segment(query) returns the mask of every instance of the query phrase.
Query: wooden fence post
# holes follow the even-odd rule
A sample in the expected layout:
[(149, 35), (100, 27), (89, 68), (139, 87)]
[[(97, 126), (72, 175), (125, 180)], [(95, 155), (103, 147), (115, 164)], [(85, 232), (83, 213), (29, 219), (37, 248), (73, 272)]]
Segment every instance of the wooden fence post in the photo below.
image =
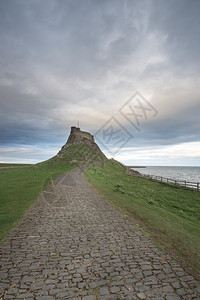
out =
[(199, 191), (199, 182), (197, 182), (197, 191)]

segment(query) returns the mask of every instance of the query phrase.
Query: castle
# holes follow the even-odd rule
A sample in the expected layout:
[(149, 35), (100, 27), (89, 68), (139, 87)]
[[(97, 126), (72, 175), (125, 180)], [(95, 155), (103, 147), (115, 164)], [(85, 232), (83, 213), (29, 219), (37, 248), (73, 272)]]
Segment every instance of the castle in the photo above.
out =
[(94, 137), (90, 133), (83, 131), (80, 130), (80, 128), (73, 126), (72, 125), (70, 135), (67, 141), (67, 143), (74, 144), (79, 144), (80, 146), (80, 143), (85, 142), (87, 140), (92, 141), (90, 142), (94, 142)]
[(73, 126), (72, 125), (70, 134), (66, 143), (59, 152), (57, 156), (61, 156), (65, 150), (65, 149), (71, 145), (74, 145), (85, 146), (101, 154), (101, 156), (107, 159), (106, 157), (95, 142), (94, 137), (94, 136), (87, 132), (83, 131), (78, 127)]

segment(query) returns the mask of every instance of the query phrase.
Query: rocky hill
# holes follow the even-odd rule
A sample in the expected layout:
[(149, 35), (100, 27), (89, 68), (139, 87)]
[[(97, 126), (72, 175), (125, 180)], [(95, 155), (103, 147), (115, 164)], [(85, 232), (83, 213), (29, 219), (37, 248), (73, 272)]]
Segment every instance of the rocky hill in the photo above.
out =
[(66, 143), (61, 149), (56, 156), (55, 156), (49, 160), (48, 161), (48, 162), (52, 163), (66, 163), (64, 162), (73, 163), (79, 165), (81, 165), (96, 161), (97, 161), (107, 160), (107, 158), (95, 142), (93, 135), (87, 132), (83, 131), (79, 128), (72, 126), (70, 134)]
[(68, 147), (72, 145), (85, 146), (92, 150), (96, 152), (101, 156), (106, 159), (106, 157), (95, 142), (94, 140), (94, 136), (87, 132), (79, 130), (81, 129), (76, 127), (72, 126), (74, 127), (71, 127), (71, 130), (70, 134), (66, 143), (62, 148), (57, 155), (58, 157), (63, 155)]

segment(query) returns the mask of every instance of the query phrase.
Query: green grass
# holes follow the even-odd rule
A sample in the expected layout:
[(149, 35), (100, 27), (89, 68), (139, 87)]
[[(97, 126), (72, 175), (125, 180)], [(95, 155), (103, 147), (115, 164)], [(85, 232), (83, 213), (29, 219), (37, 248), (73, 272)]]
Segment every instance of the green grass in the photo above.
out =
[(74, 146), (68, 146), (67, 148), (63, 149), (62, 150), (62, 155), (53, 157), (44, 163), (50, 163), (55, 165), (60, 164), (60, 165), (66, 163), (66, 162), (75, 161), (79, 165), (83, 165), (83, 164), (92, 162), (96, 161), (100, 161), (105, 158), (99, 153), (91, 149), (86, 146), (72, 145)]
[(24, 164), (10, 163), (0, 163), (0, 168), (4, 168), (5, 166), (5, 168), (10, 167), (18, 167), (21, 166), (19, 167), (28, 166), (32, 165), (30, 164)]
[(172, 186), (162, 183), (142, 178), (132, 176), (125, 174), (125, 167), (113, 160), (111, 160), (103, 165), (97, 165), (91, 168), (87, 171), (86, 175), (91, 184), (95, 186), (99, 192), (105, 196), (110, 202), (110, 203), (134, 218), (135, 222), (147, 230), (162, 248), (170, 250), (174, 255), (179, 257), (183, 261), (197, 273), (200, 273), (200, 193), (182, 188)]

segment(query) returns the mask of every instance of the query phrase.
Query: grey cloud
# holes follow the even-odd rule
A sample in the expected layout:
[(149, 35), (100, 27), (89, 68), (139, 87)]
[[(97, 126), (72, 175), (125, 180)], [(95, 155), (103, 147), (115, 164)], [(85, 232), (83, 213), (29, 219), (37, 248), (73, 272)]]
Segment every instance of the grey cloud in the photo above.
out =
[(141, 132), (135, 136), (135, 143), (142, 144), (152, 144), (171, 145), (175, 143), (187, 142), (191, 142), (200, 140), (200, 125), (199, 120), (200, 110), (200, 106), (197, 102), (197, 104), (191, 107), (187, 108), (183, 110), (177, 111), (161, 119), (156, 119), (156, 117), (154, 121), (149, 121), (144, 122), (141, 126)]
[(182, 74), (194, 68), (199, 70), (199, 58), (198, 60), (200, 49), (199, 37), (200, 35), (200, 21), (199, 17), (200, 9), (200, 2), (197, 0), (190, 1), (186, 0), (177, 0), (175, 1), (157, 1), (154, 11), (151, 16), (150, 29), (151, 31), (153, 29), (161, 32), (167, 37), (165, 47), (166, 47), (166, 51), (171, 62), (177, 70), (177, 72), (181, 72)]
[[(195, 0), (191, 1), (180, 0), (160, 1), (99, 1), (95, 0), (77, 1), (52, 0), (44, 1), (34, 0), (0, 1), (0, 132), (0, 144), (18, 143), (22, 144), (47, 143), (53, 140), (57, 143), (63, 143), (71, 125), (79, 120), (84, 128), (94, 133), (107, 119), (116, 114), (118, 110), (133, 92), (137, 90), (152, 95), (152, 101), (158, 106), (159, 114), (157, 119), (146, 122), (141, 133), (135, 140), (139, 143), (149, 143), (153, 141), (159, 144), (167, 143), (172, 144), (176, 141), (184, 141), (199, 140), (199, 102), (197, 96), (198, 88), (199, 68), (199, 41), (200, 27), (199, 20), (200, 2)], [(188, 91), (186, 96), (184, 80), (188, 80)]]
[[(138, 45), (143, 37), (143, 30), (142, 28), (143, 20), (140, 14), (141, 8), (140, 1), (136, 1), (131, 6), (130, 1), (126, 10), (122, 1), (104, 2), (100, 4), (96, 1), (73, 2), (69, 1), (53, 1), (33, 2), (21, 1), (13, 4), (12, 10), (9, 6), (2, 8), (2, 18), (1, 23), (3, 32), (2, 37), (5, 45), (10, 48), (11, 60), (22, 62), (28, 62), (32, 67), (32, 64), (42, 63), (49, 71), (60, 72), (65, 76), (94, 76), (103, 75), (110, 68), (114, 69), (121, 64), (126, 63), (130, 55)], [(7, 50), (4, 54), (8, 60)]]

